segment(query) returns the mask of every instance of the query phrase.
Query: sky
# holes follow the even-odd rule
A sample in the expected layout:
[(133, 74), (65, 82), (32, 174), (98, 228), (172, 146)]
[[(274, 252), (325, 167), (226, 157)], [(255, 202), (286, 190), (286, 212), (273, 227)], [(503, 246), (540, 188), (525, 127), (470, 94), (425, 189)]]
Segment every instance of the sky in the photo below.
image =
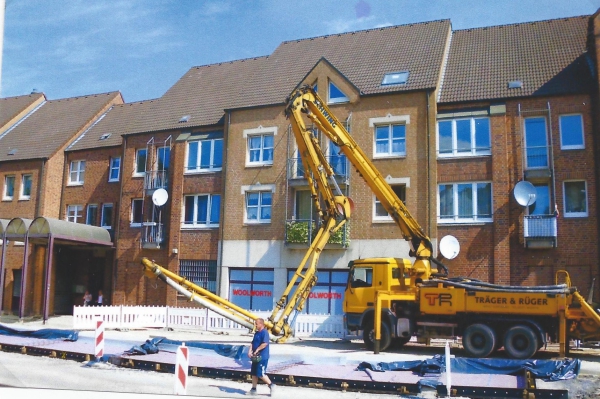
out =
[(518, 23), (593, 14), (600, 8), (600, 0), (384, 0), (307, 0), (297, 1), (263, 0), (6, 0), (0, 97), (25, 95), (34, 91), (43, 92), (49, 100), (114, 91), (121, 91), (125, 102), (153, 99), (161, 96), (192, 67), (271, 54), (281, 42), (359, 30), (445, 19), (450, 19), (454, 30)]

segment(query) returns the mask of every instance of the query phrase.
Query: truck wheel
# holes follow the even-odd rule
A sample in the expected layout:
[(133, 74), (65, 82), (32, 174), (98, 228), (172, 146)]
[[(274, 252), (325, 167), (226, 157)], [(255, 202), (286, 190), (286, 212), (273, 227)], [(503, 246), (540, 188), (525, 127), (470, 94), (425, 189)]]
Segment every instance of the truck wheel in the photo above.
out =
[(493, 329), (485, 324), (478, 323), (468, 326), (465, 330), (462, 342), (465, 349), (469, 356), (474, 357), (485, 358), (491, 354), (496, 346), (496, 335)]
[(529, 326), (523, 325), (515, 325), (507, 330), (504, 339), (504, 349), (511, 358), (520, 359), (527, 359), (533, 356), (537, 351), (539, 347), (539, 341), (537, 335)]
[[(374, 350), (375, 333), (374, 326), (372, 322), (363, 330), (363, 338), (366, 348), (370, 350)], [(384, 321), (381, 326), (380, 351), (384, 351), (390, 346), (391, 342), (391, 336), (389, 328), (387, 324)]]

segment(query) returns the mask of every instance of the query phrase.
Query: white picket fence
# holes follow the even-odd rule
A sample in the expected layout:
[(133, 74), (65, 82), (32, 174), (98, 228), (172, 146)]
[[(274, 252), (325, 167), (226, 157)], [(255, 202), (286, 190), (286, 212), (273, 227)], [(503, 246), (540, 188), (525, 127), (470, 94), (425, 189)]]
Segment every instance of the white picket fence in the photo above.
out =
[[(153, 328), (187, 328), (208, 331), (245, 330), (248, 329), (208, 309), (163, 307), (141, 306), (74, 306), (73, 319), (73, 328), (80, 330), (95, 329), (95, 320), (103, 320), (105, 328), (120, 329)], [(300, 314), (296, 317), (293, 334), (297, 337), (344, 338), (345, 334), (342, 315), (325, 315)], [(258, 317), (269, 318), (272, 312), (254, 312)]]

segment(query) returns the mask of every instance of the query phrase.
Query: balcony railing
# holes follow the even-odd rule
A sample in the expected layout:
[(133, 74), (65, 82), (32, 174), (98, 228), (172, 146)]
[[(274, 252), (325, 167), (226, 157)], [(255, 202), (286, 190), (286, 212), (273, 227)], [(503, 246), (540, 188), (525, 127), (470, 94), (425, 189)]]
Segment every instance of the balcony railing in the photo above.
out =
[[(345, 182), (349, 177), (349, 170), (348, 161), (346, 157), (342, 155), (334, 155), (332, 156), (327, 156), (326, 159), (331, 166), (334, 172), (335, 177), (343, 179)], [(289, 158), (288, 161), (288, 179), (299, 179), (304, 178), (305, 171), (300, 158)]]
[(524, 216), (524, 234), (525, 242), (527, 247), (537, 247), (541, 248), (556, 247), (557, 243), (557, 217), (554, 215), (537, 215), (533, 216)]
[(144, 222), (142, 225), (142, 244), (143, 248), (154, 248), (159, 249), (164, 240), (164, 227), (162, 223), (152, 222)]
[(526, 148), (527, 168), (548, 168), (548, 146), (529, 146)]
[[(309, 246), (317, 232), (318, 228), (315, 221), (307, 219), (286, 220), (286, 230), (285, 239), (286, 244), (299, 244)], [(328, 243), (341, 246), (345, 248), (349, 246), (349, 233), (348, 224), (345, 224), (341, 229), (337, 231), (329, 238)]]
[(168, 170), (155, 170), (153, 171), (147, 171), (145, 175), (145, 184), (144, 188), (147, 190), (154, 190), (162, 188), (167, 190), (168, 182)]

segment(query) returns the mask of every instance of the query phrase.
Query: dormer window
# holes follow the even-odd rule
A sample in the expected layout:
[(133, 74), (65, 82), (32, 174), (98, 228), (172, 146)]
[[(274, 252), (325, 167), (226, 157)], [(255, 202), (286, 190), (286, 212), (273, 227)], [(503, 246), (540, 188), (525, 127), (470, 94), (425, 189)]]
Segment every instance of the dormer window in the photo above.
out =
[(329, 84), (328, 103), (341, 103), (348, 102), (349, 100), (347, 96), (334, 84), (330, 81)]
[(406, 84), (409, 76), (409, 71), (399, 71), (397, 72), (393, 72), (385, 74), (381, 84), (382, 86), (391, 85), (395, 85)]

